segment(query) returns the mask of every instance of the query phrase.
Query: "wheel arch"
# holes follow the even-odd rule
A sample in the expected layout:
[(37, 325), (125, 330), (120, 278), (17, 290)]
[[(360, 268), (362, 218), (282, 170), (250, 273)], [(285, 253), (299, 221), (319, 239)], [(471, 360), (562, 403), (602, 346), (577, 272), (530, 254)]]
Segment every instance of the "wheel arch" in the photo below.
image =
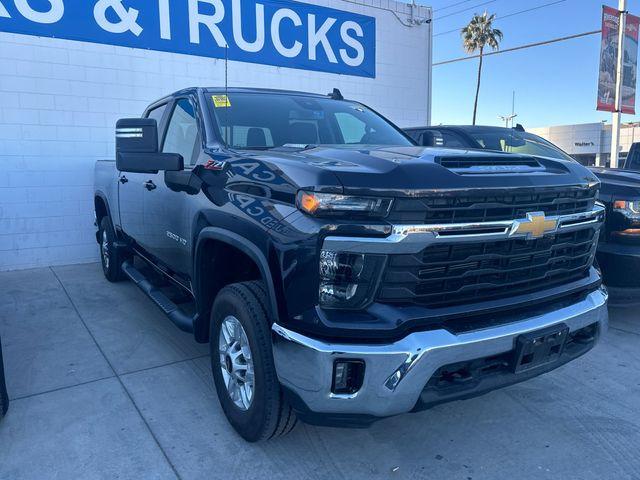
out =
[(275, 287), (267, 259), (258, 246), (244, 237), (232, 231), (216, 227), (206, 227), (199, 233), (195, 248), (194, 261), (193, 265), (194, 279), (192, 287), (197, 306), (198, 318), (194, 326), (194, 334), (198, 342), (208, 342), (209, 330), (209, 315), (212, 303), (220, 289), (230, 282), (216, 282), (212, 287), (208, 282), (208, 275), (211, 271), (211, 267), (208, 263), (209, 258), (212, 253), (211, 248), (225, 248), (225, 253), (232, 252), (238, 252), (254, 265), (258, 278), (247, 277), (238, 279), (242, 281), (253, 280), (263, 280), (267, 291), (268, 306), (272, 319), (278, 319), (278, 305)]

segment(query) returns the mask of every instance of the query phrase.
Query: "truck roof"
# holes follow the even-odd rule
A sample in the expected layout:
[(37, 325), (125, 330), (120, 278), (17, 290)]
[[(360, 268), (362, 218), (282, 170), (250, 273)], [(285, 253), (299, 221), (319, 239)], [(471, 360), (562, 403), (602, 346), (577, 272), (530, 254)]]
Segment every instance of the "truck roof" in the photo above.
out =
[(189, 93), (194, 93), (200, 90), (206, 93), (221, 93), (225, 92), (234, 93), (266, 93), (288, 95), (301, 95), (320, 98), (326, 98), (329, 94), (321, 94), (301, 91), (277, 89), (240, 87), (227, 87), (222, 86), (218, 87), (191, 87), (180, 90), (164, 96), (163, 99), (186, 94)]
[(323, 98), (328, 96), (321, 94), (308, 92), (291, 90), (274, 89), (262, 88), (229, 87), (227, 88), (221, 87), (208, 87), (204, 88), (205, 92), (224, 92), (226, 91), (230, 93), (264, 93), (288, 95), (300, 95)]
[(177, 96), (192, 94), (199, 92), (211, 94), (213, 93), (218, 94), (227, 92), (228, 93), (265, 93), (287, 95), (305, 96), (317, 98), (327, 98), (328, 94), (325, 95), (321, 94), (301, 91), (277, 89), (240, 87), (222, 87), (188, 87), (164, 96), (150, 103), (148, 108), (152, 107), (157, 104)]

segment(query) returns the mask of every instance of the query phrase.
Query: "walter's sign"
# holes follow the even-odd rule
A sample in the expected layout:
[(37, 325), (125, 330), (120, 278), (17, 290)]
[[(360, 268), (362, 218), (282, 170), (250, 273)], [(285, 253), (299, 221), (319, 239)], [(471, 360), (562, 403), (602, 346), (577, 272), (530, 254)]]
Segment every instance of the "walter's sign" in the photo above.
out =
[(286, 0), (0, 0), (0, 31), (172, 52), (217, 58), (228, 58), (233, 60), (294, 68), (368, 77), (375, 77), (375, 18), (354, 13)]

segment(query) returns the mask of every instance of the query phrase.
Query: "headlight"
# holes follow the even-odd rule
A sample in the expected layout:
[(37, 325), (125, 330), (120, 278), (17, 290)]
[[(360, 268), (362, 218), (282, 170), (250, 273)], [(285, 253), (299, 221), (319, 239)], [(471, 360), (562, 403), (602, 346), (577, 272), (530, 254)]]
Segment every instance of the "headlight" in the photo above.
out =
[(392, 199), (371, 197), (349, 196), (345, 195), (300, 191), (297, 196), (297, 207), (305, 213), (316, 216), (332, 216), (350, 214), (358, 216), (377, 217), (383, 217), (388, 214), (392, 201)]
[(620, 241), (626, 241), (637, 242), (640, 237), (640, 201), (616, 200), (613, 204), (613, 212), (623, 216), (612, 220), (612, 231), (611, 235)]
[(618, 200), (614, 202), (613, 207), (614, 211), (622, 213), (626, 216), (636, 216), (640, 215), (640, 201), (634, 201)]
[(372, 299), (384, 261), (385, 257), (378, 255), (368, 255), (359, 253), (341, 252), (322, 250), (320, 254), (319, 275), (320, 273), (319, 303), (322, 308), (357, 309), (364, 308)]

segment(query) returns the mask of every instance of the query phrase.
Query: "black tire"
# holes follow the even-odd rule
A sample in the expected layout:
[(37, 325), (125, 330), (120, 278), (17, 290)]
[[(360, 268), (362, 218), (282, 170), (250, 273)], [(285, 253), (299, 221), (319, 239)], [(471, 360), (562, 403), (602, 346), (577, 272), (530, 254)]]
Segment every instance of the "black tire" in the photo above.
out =
[[(244, 439), (250, 442), (266, 440), (287, 434), (295, 427), (297, 420), (295, 414), (284, 398), (277, 376), (273, 359), (271, 340), (271, 325), (265, 288), (262, 282), (253, 281), (233, 284), (222, 289), (216, 297), (211, 314), (210, 345), (212, 373), (220, 404), (229, 422)], [(220, 363), (219, 335), (223, 321), (230, 316), (235, 317), (243, 328), (250, 347), (254, 370), (253, 398), (247, 409), (242, 409), (234, 403), (225, 384)]]
[(9, 405), (9, 401), (7, 392), (6, 388), (4, 370), (3, 362), (1, 340), (0, 343), (0, 418), (4, 417), (7, 411)]
[(125, 259), (122, 254), (121, 250), (115, 247), (116, 237), (110, 218), (105, 215), (101, 220), (99, 232), (99, 241), (101, 262), (104, 275), (109, 282), (117, 282), (123, 280), (125, 276), (121, 268), (122, 263)]

